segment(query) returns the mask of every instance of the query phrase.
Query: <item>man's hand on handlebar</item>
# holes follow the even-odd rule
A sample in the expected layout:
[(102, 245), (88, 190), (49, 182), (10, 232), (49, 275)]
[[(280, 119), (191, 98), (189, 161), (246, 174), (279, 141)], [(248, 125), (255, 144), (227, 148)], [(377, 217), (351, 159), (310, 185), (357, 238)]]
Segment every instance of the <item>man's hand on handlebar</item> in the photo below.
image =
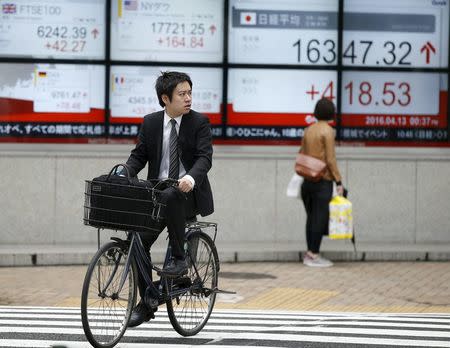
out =
[(185, 193), (190, 192), (193, 188), (192, 182), (191, 182), (188, 178), (184, 177), (180, 179), (179, 178), (178, 185), (179, 190)]
[(150, 180), (156, 183), (154, 187), (156, 189), (163, 189), (163, 188), (171, 186), (176, 187), (181, 191), (185, 193), (187, 193), (193, 190), (193, 182), (190, 180), (188, 175), (180, 179), (175, 179), (169, 178), (161, 180)]

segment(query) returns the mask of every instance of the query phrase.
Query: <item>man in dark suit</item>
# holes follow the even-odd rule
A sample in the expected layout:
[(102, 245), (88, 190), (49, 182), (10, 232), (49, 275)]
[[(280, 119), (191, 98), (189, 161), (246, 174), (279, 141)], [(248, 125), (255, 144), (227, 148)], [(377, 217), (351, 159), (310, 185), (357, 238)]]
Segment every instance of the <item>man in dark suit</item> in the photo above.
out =
[[(167, 274), (177, 276), (187, 273), (187, 264), (184, 253), (184, 237), (186, 220), (199, 214), (203, 216), (211, 214), (214, 210), (212, 193), (207, 174), (212, 164), (212, 136), (208, 118), (200, 113), (191, 110), (192, 98), (192, 81), (187, 74), (179, 72), (163, 72), (158, 78), (155, 86), (159, 103), (165, 109), (145, 116), (139, 133), (136, 147), (132, 150), (127, 162), (131, 175), (134, 176), (148, 164), (148, 170), (147, 179), (158, 179), (162, 180), (168, 178), (178, 179), (178, 187), (168, 187), (163, 191), (162, 200), (166, 205), (164, 222), (158, 226), (160, 232), (167, 226), (173, 258), (163, 270)], [(136, 326), (152, 317), (157, 303), (152, 303), (150, 310), (141, 300), (134, 310), (132, 314), (129, 326)], [(157, 238), (158, 234), (140, 233), (144, 246), (148, 251)], [(142, 298), (145, 294), (144, 281), (139, 274), (139, 288)]]

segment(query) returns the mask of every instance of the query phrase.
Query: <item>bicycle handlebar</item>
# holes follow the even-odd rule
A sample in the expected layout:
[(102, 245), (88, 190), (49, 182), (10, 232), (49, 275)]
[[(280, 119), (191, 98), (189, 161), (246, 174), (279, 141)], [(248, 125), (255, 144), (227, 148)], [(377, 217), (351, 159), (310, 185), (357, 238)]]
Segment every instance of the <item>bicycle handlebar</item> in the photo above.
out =
[(155, 183), (154, 187), (156, 190), (159, 186), (164, 185), (177, 187), (178, 185), (178, 179), (167, 178), (162, 180), (156, 179), (148, 180), (152, 182), (156, 182), (156, 185)]

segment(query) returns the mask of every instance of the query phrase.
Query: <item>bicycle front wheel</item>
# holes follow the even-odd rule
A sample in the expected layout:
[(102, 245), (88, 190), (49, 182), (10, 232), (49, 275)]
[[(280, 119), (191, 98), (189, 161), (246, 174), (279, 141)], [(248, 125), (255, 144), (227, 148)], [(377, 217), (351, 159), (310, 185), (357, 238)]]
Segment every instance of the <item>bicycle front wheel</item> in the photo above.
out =
[(189, 268), (187, 276), (171, 281), (171, 289), (168, 290), (173, 294), (170, 299), (166, 301), (169, 319), (173, 327), (180, 335), (187, 336), (191, 336), (197, 334), (206, 324), (210, 316), (214, 306), (216, 295), (215, 289), (217, 288), (218, 282), (219, 260), (214, 243), (208, 235), (199, 230), (192, 233), (189, 237), (187, 242), (188, 244), (187, 253)]
[(115, 346), (124, 334), (136, 300), (137, 279), (137, 270), (134, 261), (131, 264), (122, 287), (121, 281), (126, 272), (127, 248), (116, 242), (109, 242), (101, 247), (94, 256), (88, 268), (83, 284), (81, 302), (81, 312), (83, 328), (87, 339), (95, 348), (109, 348)]

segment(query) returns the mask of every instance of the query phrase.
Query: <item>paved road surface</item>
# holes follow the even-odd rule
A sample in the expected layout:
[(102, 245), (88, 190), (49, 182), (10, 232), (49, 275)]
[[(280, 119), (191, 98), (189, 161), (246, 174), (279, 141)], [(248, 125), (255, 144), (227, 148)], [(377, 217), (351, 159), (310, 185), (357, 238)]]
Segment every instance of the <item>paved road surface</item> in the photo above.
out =
[[(165, 313), (159, 310), (156, 320), (127, 332), (123, 340), (117, 347), (149, 348), (187, 348), (205, 344), (209, 348), (223, 348), (257, 346), (270, 348), (277, 347), (307, 348), (418, 347), (450, 347), (450, 262), (371, 262), (335, 263), (334, 267), (326, 269), (313, 269), (294, 262), (289, 263), (257, 262), (253, 263), (222, 264), (219, 284), (222, 289), (235, 291), (236, 295), (219, 295), (211, 320), (203, 331), (193, 338), (183, 338), (173, 330)], [(63, 266), (59, 267), (0, 267), (0, 347), (88, 347), (81, 325), (79, 312), (81, 287), (87, 266)]]

